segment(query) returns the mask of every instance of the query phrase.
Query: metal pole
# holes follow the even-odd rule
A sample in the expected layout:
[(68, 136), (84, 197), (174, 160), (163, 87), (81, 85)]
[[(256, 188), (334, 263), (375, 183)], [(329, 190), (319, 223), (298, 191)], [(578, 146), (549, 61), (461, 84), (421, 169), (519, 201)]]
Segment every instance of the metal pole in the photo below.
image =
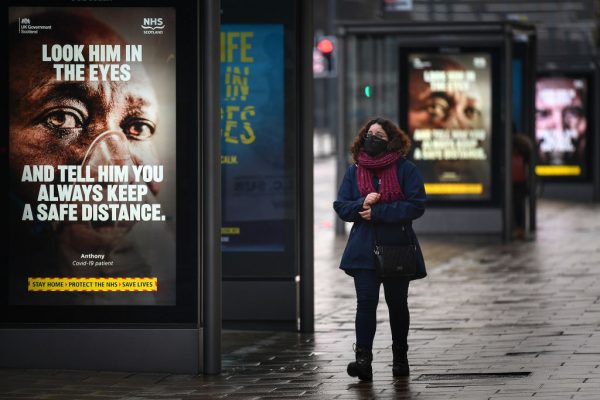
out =
[[(337, 187), (342, 181), (348, 165), (347, 160), (347, 156), (349, 149), (347, 148), (346, 129), (345, 73), (345, 58), (347, 49), (344, 31), (340, 27), (337, 34), (337, 44), (338, 48), (337, 59), (337, 97), (339, 101), (337, 109), (337, 116), (338, 120), (337, 124), (336, 141), (336, 167)], [(345, 222), (336, 216), (335, 221), (335, 231), (336, 235), (341, 235), (345, 234)]]
[(300, 326), (301, 332), (314, 332), (314, 326), (314, 203), (313, 195), (314, 187), (313, 169), (314, 165), (313, 148), (313, 82), (312, 61), (313, 29), (313, 6), (312, 1), (299, 1), (300, 22), (298, 26), (300, 30), (298, 46), (299, 61), (297, 64), (301, 81), (299, 88), (300, 99), (299, 116), (300, 152), (299, 158), (300, 162), (300, 205), (302, 212), (299, 217), (300, 229)]
[(512, 80), (512, 55), (513, 35), (511, 26), (507, 25), (505, 30), (504, 39), (504, 59), (502, 75), (504, 75), (504, 88), (502, 108), (502, 113), (504, 141), (504, 158), (502, 171), (504, 171), (503, 182), (504, 186), (503, 211), (503, 241), (506, 243), (512, 239), (513, 217), (512, 196), (512, 152), (513, 148), (512, 143)]
[(220, 124), (220, 45), (220, 0), (200, 0), (203, 18), (198, 20), (201, 25), (202, 36), (199, 42), (203, 47), (199, 53), (204, 53), (204, 57), (199, 60), (199, 67), (202, 72), (200, 89), (204, 91), (204, 96), (201, 100), (202, 110), (199, 116), (201, 120), (201, 136), (200, 140), (203, 144), (201, 166), (203, 188), (200, 199), (202, 219), (199, 224), (200, 245), (202, 250), (201, 271), (203, 271), (202, 287), (203, 323), (204, 334), (203, 347), (203, 373), (208, 374), (217, 374), (221, 372), (221, 326), (222, 322), (221, 289), (221, 244), (220, 239), (221, 215)]
[[(337, 86), (339, 82), (339, 75), (337, 72), (334, 77), (325, 78), (327, 105), (328, 110), (327, 115), (327, 125), (330, 131), (330, 137), (335, 140), (335, 139), (339, 130), (337, 112), (339, 105)], [(327, 12), (328, 16), (327, 23), (327, 35), (335, 35), (335, 22), (337, 18), (336, 9), (336, 0), (328, 0), (328, 7)], [(334, 60), (336, 72), (339, 64), (339, 57)], [(339, 53), (339, 49), (335, 49), (335, 53)]]
[(537, 164), (537, 150), (535, 145), (536, 141), (535, 108), (535, 92), (537, 73), (537, 37), (534, 30), (529, 36), (526, 58), (529, 72), (524, 82), (530, 81), (526, 90), (530, 93), (526, 98), (528, 103), (527, 112), (527, 132), (533, 144), (529, 165), (530, 167), (528, 179), (530, 183), (529, 187), (530, 191), (529, 197), (530, 211), (529, 222), (530, 220), (530, 235), (534, 236), (537, 229), (537, 177), (535, 171), (535, 167)]

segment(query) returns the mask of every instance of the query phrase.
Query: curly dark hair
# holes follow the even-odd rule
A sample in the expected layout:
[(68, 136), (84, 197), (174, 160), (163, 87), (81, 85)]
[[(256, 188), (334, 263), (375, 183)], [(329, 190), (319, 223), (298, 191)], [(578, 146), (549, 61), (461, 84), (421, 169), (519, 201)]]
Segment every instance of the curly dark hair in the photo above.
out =
[(381, 117), (375, 117), (370, 120), (360, 129), (354, 142), (351, 147), (351, 151), (354, 161), (358, 163), (358, 156), (363, 147), (364, 138), (369, 129), (373, 124), (380, 124), (387, 136), (389, 141), (387, 147), (387, 152), (400, 152), (403, 156), (407, 155), (411, 145), (411, 141), (408, 135), (398, 127), (395, 123), (388, 119)]

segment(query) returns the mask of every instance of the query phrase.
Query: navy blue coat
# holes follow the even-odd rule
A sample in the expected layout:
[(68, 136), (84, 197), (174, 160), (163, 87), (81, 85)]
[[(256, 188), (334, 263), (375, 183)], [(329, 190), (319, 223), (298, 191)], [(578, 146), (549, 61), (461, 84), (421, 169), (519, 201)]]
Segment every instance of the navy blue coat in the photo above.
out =
[[(340, 264), (340, 268), (345, 270), (360, 269), (375, 269), (375, 256), (373, 252), (375, 235), (373, 225), (377, 223), (377, 239), (383, 245), (406, 244), (412, 241), (417, 245), (417, 275), (412, 279), (421, 279), (427, 275), (423, 256), (415, 233), (412, 228), (412, 221), (422, 216), (425, 210), (426, 195), (423, 180), (415, 165), (402, 157), (397, 163), (397, 176), (405, 198), (404, 200), (388, 203), (376, 203), (371, 208), (371, 221), (366, 221), (358, 214), (362, 209), (365, 197), (360, 194), (357, 182), (357, 166), (353, 165), (348, 168), (338, 192), (337, 200), (332, 204), (336, 212), (341, 219), (348, 222), (354, 222)], [(378, 179), (375, 178), (374, 186), (378, 191)]]

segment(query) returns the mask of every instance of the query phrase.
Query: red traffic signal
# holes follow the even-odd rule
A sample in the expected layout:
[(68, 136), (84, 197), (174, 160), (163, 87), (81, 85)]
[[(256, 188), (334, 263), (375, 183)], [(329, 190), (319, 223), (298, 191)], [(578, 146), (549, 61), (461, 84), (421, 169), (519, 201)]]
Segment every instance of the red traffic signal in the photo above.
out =
[(322, 39), (318, 42), (317, 47), (320, 52), (324, 54), (328, 54), (333, 52), (334, 50), (334, 46), (333, 42), (329, 39), (324, 38), (326, 39)]
[(316, 78), (332, 78), (337, 76), (336, 55), (337, 51), (336, 46), (336, 36), (322, 36), (320, 35), (316, 37), (315, 45), (313, 49), (313, 76)]

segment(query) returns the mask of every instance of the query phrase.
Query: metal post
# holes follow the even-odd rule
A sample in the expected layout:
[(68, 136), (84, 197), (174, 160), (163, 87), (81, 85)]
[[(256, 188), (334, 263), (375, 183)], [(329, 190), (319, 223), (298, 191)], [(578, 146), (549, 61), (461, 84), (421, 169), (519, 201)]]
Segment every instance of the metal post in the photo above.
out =
[[(346, 122), (345, 77), (345, 58), (347, 49), (344, 31), (340, 28), (337, 35), (337, 44), (338, 48), (337, 57), (337, 90), (339, 103), (337, 109), (337, 115), (336, 150), (336, 167), (337, 187), (341, 183), (348, 166), (347, 159), (348, 148), (347, 145)], [(335, 221), (335, 231), (336, 235), (340, 235), (345, 234), (345, 223), (341, 219), (336, 217)]]
[(537, 73), (537, 62), (536, 58), (537, 52), (537, 37), (535, 31), (529, 35), (527, 52), (526, 57), (529, 73), (525, 79), (530, 80), (528, 91), (530, 94), (526, 97), (528, 104), (527, 132), (533, 144), (534, 144), (530, 158), (529, 184), (530, 192), (529, 198), (530, 216), (529, 215), (531, 237), (534, 237), (537, 227), (537, 177), (535, 171), (535, 167), (537, 164), (537, 150), (535, 145), (536, 141), (535, 108), (535, 92)]
[(504, 189), (503, 208), (503, 233), (502, 237), (504, 242), (508, 242), (512, 239), (513, 217), (512, 194), (512, 140), (512, 86), (512, 47), (513, 43), (512, 38), (512, 27), (507, 24), (504, 37), (504, 59), (502, 75), (504, 76), (504, 88), (502, 108), (502, 113), (504, 141), (504, 152), (503, 169), (504, 173), (503, 180)]
[(314, 203), (313, 195), (314, 187), (313, 168), (314, 164), (313, 153), (313, 77), (312, 66), (313, 24), (312, 18), (313, 12), (312, 1), (299, 1), (300, 20), (298, 26), (300, 30), (298, 48), (299, 59), (298, 66), (301, 83), (299, 87), (300, 100), (299, 109), (299, 117), (300, 153), (299, 158), (300, 162), (299, 169), (300, 207), (302, 211), (299, 216), (300, 228), (300, 244), (299, 248), (300, 266), (300, 328), (302, 332), (314, 332), (314, 326)]
[[(338, 131), (340, 130), (338, 124), (337, 112), (339, 105), (338, 92), (337, 87), (339, 83), (339, 74), (336, 72), (335, 76), (329, 78), (325, 78), (326, 92), (327, 104), (326, 106), (328, 110), (327, 117), (327, 125), (330, 131), (330, 135), (332, 139), (336, 140)], [(327, 21), (327, 35), (335, 35), (335, 22), (337, 19), (336, 6), (337, 0), (328, 0), (327, 11), (328, 18)], [(336, 71), (338, 71), (339, 59), (338, 57), (334, 62)], [(335, 52), (339, 54), (339, 49), (336, 48)]]
[(199, 116), (202, 129), (200, 140), (203, 144), (201, 166), (201, 178), (204, 186), (199, 199), (202, 219), (199, 224), (199, 233), (202, 259), (201, 260), (203, 309), (203, 373), (208, 374), (217, 374), (221, 372), (221, 326), (222, 322), (221, 287), (222, 282), (220, 230), (221, 226), (221, 208), (220, 123), (220, 45), (220, 0), (205, 0), (200, 2), (202, 20), (198, 18), (201, 28), (202, 36), (200, 52), (205, 56), (199, 60), (201, 75), (201, 88), (205, 95), (201, 100), (202, 110)]

